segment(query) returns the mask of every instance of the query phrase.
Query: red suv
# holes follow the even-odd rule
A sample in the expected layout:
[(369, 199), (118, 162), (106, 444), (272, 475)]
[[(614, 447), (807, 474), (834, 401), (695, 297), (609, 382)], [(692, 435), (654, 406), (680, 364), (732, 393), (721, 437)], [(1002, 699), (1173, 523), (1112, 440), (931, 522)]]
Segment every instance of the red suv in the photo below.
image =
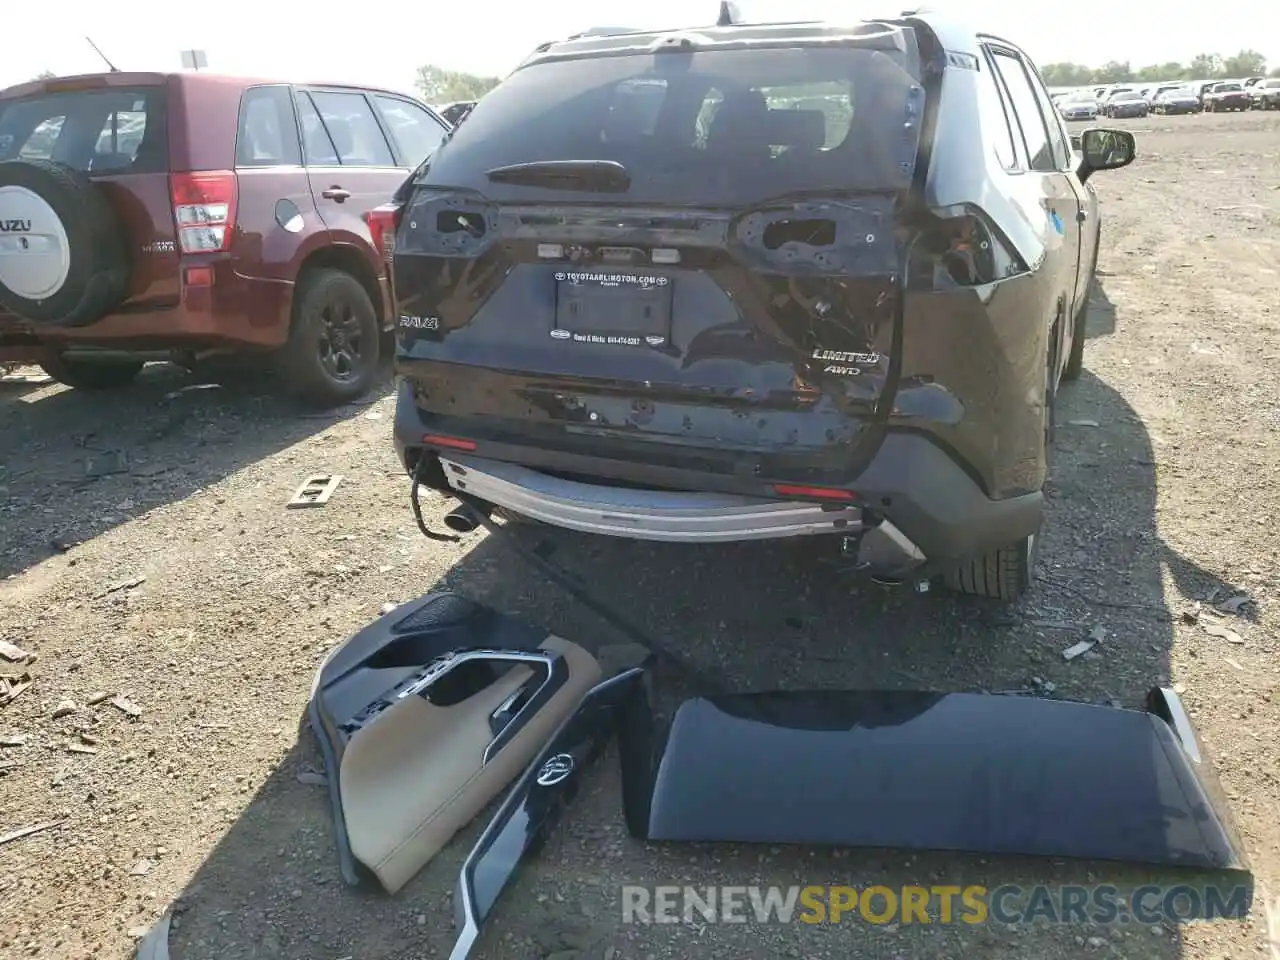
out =
[(321, 406), (348, 402), (367, 390), (376, 375), (384, 334), (393, 329), (384, 258), (376, 249), (364, 214), (387, 200), (448, 133), (450, 126), (423, 104), (396, 92), (336, 85), (301, 85), (208, 75), (119, 72), (29, 83), (0, 92), (0, 361), (38, 361), (53, 378), (76, 387), (100, 389), (128, 384), (148, 359), (176, 360), (190, 365), (212, 352), (273, 352), (291, 391)]

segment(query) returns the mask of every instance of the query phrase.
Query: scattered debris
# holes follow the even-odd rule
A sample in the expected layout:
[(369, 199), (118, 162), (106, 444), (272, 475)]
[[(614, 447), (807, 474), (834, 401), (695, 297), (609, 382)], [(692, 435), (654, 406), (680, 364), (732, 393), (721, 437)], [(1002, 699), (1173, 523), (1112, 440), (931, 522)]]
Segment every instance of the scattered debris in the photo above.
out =
[(1091, 639), (1080, 641), (1063, 651), (1062, 654), (1064, 660), (1069, 662), (1092, 650), (1096, 646), (1097, 641)]
[(0, 836), (0, 847), (26, 837), (58, 826), (66, 822), (66, 818), (49, 821), (16, 830)]
[(1241, 608), (1254, 602), (1252, 598), (1246, 594), (1239, 594), (1214, 605), (1216, 609), (1225, 613), (1229, 613), (1237, 615), (1241, 615)]
[(1224, 661), (1230, 666), (1236, 670), (1243, 672), (1244, 670), (1243, 666), (1236, 661), (1231, 658), (1224, 658)]
[(146, 581), (147, 577), (143, 575), (113, 584), (98, 596), (103, 597), (123, 590), (136, 588)]
[(1173, 690), (1176, 694), (1183, 695), (1186, 691), (1186, 686), (1181, 683), (1175, 683), (1173, 686)]
[(141, 716), (142, 712), (141, 708), (123, 695), (113, 697), (110, 701), (111, 704), (129, 717), (134, 718)]
[(0, 377), (0, 382), (8, 384), (21, 384), (36, 385), (53, 383), (54, 381), (52, 377), (46, 374), (8, 374)]
[(343, 478), (337, 475), (320, 474), (309, 477), (298, 489), (292, 498), (285, 505), (290, 508), (313, 507), (323, 506), (328, 502), (336, 488)]
[(98, 753), (97, 748), (81, 744), (72, 743), (67, 746), (67, 751), (76, 754), (93, 755)]
[(399, 604), (389, 601), (382, 604), (379, 610), (380, 615), (384, 616), (389, 614), (398, 608)]
[(34, 679), (30, 673), (25, 673), (20, 676), (7, 675), (0, 677), (0, 706), (5, 706), (12, 702), (20, 695), (32, 686)]
[(12, 662), (18, 662), (26, 660), (31, 654), (24, 649), (8, 641), (0, 640), (0, 657)]
[(87, 698), (86, 702), (88, 706), (96, 706), (106, 701), (112, 697), (112, 693), (105, 691), (96, 691)]
[(1224, 639), (1233, 644), (1243, 644), (1245, 639), (1237, 632), (1219, 624), (1204, 623), (1202, 628), (1206, 634)]
[(154, 862), (150, 860), (145, 859), (137, 861), (130, 870), (130, 876), (143, 876), (149, 873), (154, 866)]
[(1195, 624), (1199, 622), (1200, 615), (1202, 611), (1202, 605), (1201, 601), (1196, 601), (1191, 609), (1183, 611), (1182, 618), (1185, 623), (1191, 624)]
[(126, 455), (123, 451), (115, 450), (90, 455), (85, 458), (84, 469), (87, 478), (96, 478), (128, 472), (129, 468)]
[(323, 773), (310, 770), (304, 770), (297, 774), (297, 781), (301, 784), (313, 786), (328, 786), (328, 781), (327, 776)]
[(1094, 428), (1100, 427), (1100, 421), (1087, 419), (1068, 420), (1069, 425), (1074, 426)]
[(1107, 633), (1106, 629), (1100, 626), (1095, 626), (1090, 631), (1087, 639), (1080, 641), (1063, 651), (1063, 659), (1069, 662), (1092, 651), (1094, 647), (1105, 640)]
[(77, 707), (74, 701), (67, 699), (58, 702), (52, 711), (51, 716), (55, 719), (59, 719), (77, 713)]
[(1041, 629), (1071, 631), (1079, 630), (1081, 625), (1078, 623), (1069, 621), (1047, 620), (1032, 620), (1028, 622), (1030, 626)]
[(26, 735), (18, 734), (0, 734), (0, 747), (19, 747), (23, 746), (27, 743), (27, 739)]
[(175, 399), (187, 393), (206, 390), (221, 389), (221, 385), (216, 383), (199, 383), (185, 386), (169, 393), (165, 395), (164, 400), (170, 400)]
[(364, 419), (369, 420), (378, 420), (382, 418), (382, 414), (377, 411), (372, 411), (364, 415)]

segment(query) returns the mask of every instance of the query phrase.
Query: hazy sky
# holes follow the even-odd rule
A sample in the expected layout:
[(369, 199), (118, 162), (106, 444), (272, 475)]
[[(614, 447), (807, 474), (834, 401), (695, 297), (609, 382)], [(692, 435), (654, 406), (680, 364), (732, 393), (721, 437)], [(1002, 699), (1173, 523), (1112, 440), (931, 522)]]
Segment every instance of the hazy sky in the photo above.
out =
[[(105, 69), (83, 37), (88, 33), (121, 70), (179, 70), (182, 48), (204, 48), (211, 71), (282, 79), (365, 83), (411, 91), (417, 66), (427, 62), (480, 74), (504, 74), (539, 43), (593, 26), (675, 27), (714, 23), (719, 0), (554, 0), (538, 4), (513, 0), (376, 0), (370, 3), (337, 3), (327, 0), (293, 4), (263, 0), (219, 0), (203, 5), (152, 0), (65, 0), (48, 4), (3, 0), (4, 57), (0, 61), (0, 87), (27, 80), (46, 69), (62, 75)], [(1165, 0), (1154, 4), (1128, 0), (1078, 0), (1064, 5), (1012, 0), (936, 0), (931, 7), (965, 12), (979, 27), (1017, 42), (1039, 63), (1068, 60), (1095, 65), (1114, 59), (1140, 64), (1189, 59), (1201, 51), (1230, 55), (1245, 47), (1257, 49), (1280, 66), (1280, 6), (1268, 0), (1248, 0), (1231, 6), (1233, 16), (1207, 16), (1203, 0)], [(858, 17), (911, 8), (907, 0), (878, 4), (846, 0), (740, 0), (743, 15), (758, 20)]]

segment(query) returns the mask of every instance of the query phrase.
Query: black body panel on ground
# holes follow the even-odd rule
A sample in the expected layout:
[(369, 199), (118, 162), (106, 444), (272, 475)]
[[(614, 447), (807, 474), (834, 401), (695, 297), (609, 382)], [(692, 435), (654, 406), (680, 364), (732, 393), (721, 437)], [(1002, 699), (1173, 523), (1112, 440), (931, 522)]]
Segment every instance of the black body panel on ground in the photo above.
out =
[(1203, 759), (1184, 710), (1173, 691), (1154, 690), (1144, 711), (1016, 696), (900, 691), (817, 691), (756, 693), (683, 701), (667, 727), (655, 722), (649, 710), (631, 709), (621, 732), (627, 824), (633, 835), (651, 841), (792, 843), (1110, 860), (1209, 871), (1247, 871), (1246, 861), (1211, 765)]
[(465, 960), (479, 936), (480, 927), (490, 915), (502, 891), (513, 881), (526, 860), (538, 852), (569, 802), (577, 795), (584, 770), (612, 738), (622, 711), (644, 698), (638, 693), (645, 679), (643, 668), (631, 668), (601, 682), (587, 694), (577, 712), (553, 735), (540, 755), (517, 782), (465, 860), (454, 897), (459, 935), (449, 960)]

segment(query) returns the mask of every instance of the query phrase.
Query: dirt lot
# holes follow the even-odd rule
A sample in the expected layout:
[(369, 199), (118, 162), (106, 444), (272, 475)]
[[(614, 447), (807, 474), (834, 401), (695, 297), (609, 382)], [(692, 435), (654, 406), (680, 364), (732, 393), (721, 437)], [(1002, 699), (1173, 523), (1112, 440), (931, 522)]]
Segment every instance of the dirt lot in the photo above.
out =
[[(312, 675), (324, 653), (393, 600), (406, 600), (444, 583), (591, 645), (622, 640), (481, 535), (443, 546), (418, 536), (389, 441), (390, 399), (311, 419), (242, 386), (171, 393), (192, 381), (159, 366), (134, 389), (106, 400), (44, 385), (0, 385), (0, 635), (39, 655), (31, 667), (0, 663), (0, 673), (31, 672), (35, 682), (0, 715), (0, 832), (65, 817), (61, 826), (0, 847), (0, 956), (126, 957), (140, 931), (181, 897), (172, 951), (180, 959), (445, 957), (452, 941), (450, 891), (472, 829), (395, 898), (349, 893), (338, 877), (324, 788), (298, 776), (321, 765), (302, 717)], [(1259, 880), (1280, 895), (1280, 564), (1275, 517), (1280, 514), (1280, 114), (1134, 121), (1141, 159), (1128, 170), (1098, 177), (1106, 225), (1083, 380), (1063, 395), (1041, 582), (1011, 615), (940, 595), (885, 594), (797, 561), (794, 549), (692, 549), (560, 538), (559, 558), (591, 573), (600, 592), (660, 636), (686, 638), (691, 657), (743, 686), (923, 686), (951, 690), (1034, 688), (1047, 695), (1136, 705), (1153, 683), (1178, 683), (1225, 784)], [(1139, 882), (1141, 873), (1109, 867), (778, 849), (647, 850), (623, 837), (615, 767), (606, 759), (543, 855), (505, 899), (477, 954), (486, 960), (717, 957), (1250, 957), (1266, 955), (1266, 922), (1146, 928), (623, 926), (619, 885), (629, 883), (924, 883)], [(1198, 600), (1246, 592), (1257, 602), (1220, 619), (1241, 642), (1211, 635), (1181, 617)], [(326, 509), (291, 511), (282, 506), (305, 475), (323, 470), (346, 477)], [(1060, 655), (1077, 635), (1036, 625), (1050, 620), (1108, 631), (1096, 654), (1067, 664)], [(126, 695), (142, 712), (136, 719), (109, 703), (88, 704), (96, 692)]]

